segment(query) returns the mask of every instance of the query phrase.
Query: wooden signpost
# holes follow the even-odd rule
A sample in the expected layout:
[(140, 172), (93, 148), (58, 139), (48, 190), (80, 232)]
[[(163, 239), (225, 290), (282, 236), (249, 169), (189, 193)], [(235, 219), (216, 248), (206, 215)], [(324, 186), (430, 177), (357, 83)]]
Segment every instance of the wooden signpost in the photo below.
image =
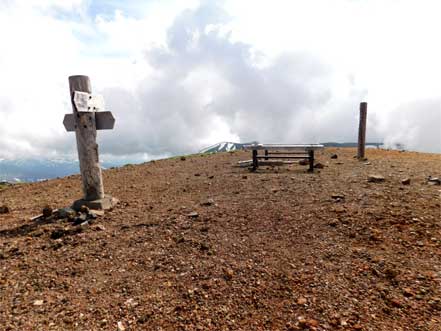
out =
[(366, 131), (367, 109), (367, 102), (361, 102), (360, 105), (360, 116), (359, 123), (358, 144), (358, 148), (357, 157), (360, 161), (361, 160), (365, 158), (365, 153)]
[(96, 142), (96, 130), (113, 129), (115, 121), (111, 112), (102, 111), (104, 108), (104, 101), (102, 96), (92, 95), (90, 80), (88, 76), (69, 76), (69, 84), (73, 113), (65, 115), (63, 123), (68, 132), (75, 131), (76, 137), (80, 168), (82, 179), (84, 198), (74, 202), (73, 208), (78, 210), (84, 205), (92, 209), (109, 209), (116, 203), (116, 199), (104, 194), (103, 181), (99, 161), (98, 146)]

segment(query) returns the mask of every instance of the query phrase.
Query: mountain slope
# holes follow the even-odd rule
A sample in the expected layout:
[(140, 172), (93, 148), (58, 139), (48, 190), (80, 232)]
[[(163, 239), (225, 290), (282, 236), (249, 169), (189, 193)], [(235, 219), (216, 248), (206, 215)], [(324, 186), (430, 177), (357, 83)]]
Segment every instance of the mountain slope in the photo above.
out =
[[(23, 184), (0, 190), (0, 205), (7, 204), (11, 212), (0, 216), (0, 325), (6, 330), (131, 330), (428, 330), (440, 330), (441, 236), (439, 186), (427, 184), (427, 176), (440, 176), (441, 155), (367, 149), (368, 163), (354, 160), (355, 149), (327, 149), (316, 156), (325, 168), (310, 175), (300, 164), (271, 169), (263, 167), (254, 174), (236, 166), (238, 161), (249, 158), (248, 152), (223, 153), (165, 160), (103, 171), (106, 192), (121, 200), (119, 205), (87, 226), (76, 226), (66, 220), (31, 222), (29, 217), (39, 214), (46, 203), (57, 209), (65, 206), (81, 196), (80, 178), (75, 176), (38, 183)], [(370, 173), (385, 176), (385, 182), (371, 183), (366, 180)], [(404, 177), (411, 177), (410, 185), (400, 184)], [(332, 153), (338, 154), (338, 159), (330, 159)]]
[(239, 150), (242, 150), (244, 147), (244, 145), (254, 144), (258, 142), (241, 143), (227, 142), (221, 142), (203, 149), (198, 153), (210, 153), (227, 152)]

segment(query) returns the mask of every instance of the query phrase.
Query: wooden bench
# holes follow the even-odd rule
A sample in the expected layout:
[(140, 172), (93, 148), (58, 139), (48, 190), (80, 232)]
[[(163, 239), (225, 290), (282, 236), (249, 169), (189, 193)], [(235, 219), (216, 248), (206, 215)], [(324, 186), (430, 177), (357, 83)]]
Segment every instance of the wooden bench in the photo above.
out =
[[(314, 168), (314, 153), (316, 150), (320, 150), (324, 148), (324, 146), (320, 144), (255, 144), (251, 145), (245, 145), (243, 149), (252, 151), (252, 160), (244, 161), (240, 162), (243, 164), (252, 164), (251, 170), (255, 172), (260, 165), (289, 164), (295, 162), (291, 160), (300, 159), (307, 159), (309, 163), (309, 167), (308, 171), (313, 172)], [(264, 154), (259, 154), (259, 151), (264, 151)]]

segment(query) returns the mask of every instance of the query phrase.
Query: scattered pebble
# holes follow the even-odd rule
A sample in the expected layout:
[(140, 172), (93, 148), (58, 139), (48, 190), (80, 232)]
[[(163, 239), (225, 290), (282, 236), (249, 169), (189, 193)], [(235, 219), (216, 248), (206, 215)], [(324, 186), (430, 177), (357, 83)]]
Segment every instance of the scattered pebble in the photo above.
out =
[(224, 271), (224, 277), (226, 280), (230, 280), (232, 279), (234, 275), (234, 271), (230, 268), (225, 268)]
[(379, 182), (383, 182), (385, 181), (385, 177), (384, 177), (380, 175), (369, 175), (368, 178), (368, 182), (379, 183)]
[(214, 200), (210, 198), (211, 199), (208, 199), (200, 204), (203, 206), (211, 206), (215, 204)]
[(43, 217), (47, 218), (51, 216), (52, 216), (53, 212), (53, 209), (49, 206), (45, 206), (42, 211)]
[(126, 329), (121, 321), (120, 320), (117, 324), (117, 330), (120, 331), (125, 331)]
[(298, 297), (297, 304), (301, 305), (305, 305), (307, 303), (307, 299), (303, 297), (300, 297), (299, 299)]
[(6, 214), (10, 212), (10, 210), (8, 206), (4, 205), (2, 206), (0, 206), (0, 214)]
[(35, 300), (33, 303), (34, 306), (42, 306), (44, 302), (43, 300)]

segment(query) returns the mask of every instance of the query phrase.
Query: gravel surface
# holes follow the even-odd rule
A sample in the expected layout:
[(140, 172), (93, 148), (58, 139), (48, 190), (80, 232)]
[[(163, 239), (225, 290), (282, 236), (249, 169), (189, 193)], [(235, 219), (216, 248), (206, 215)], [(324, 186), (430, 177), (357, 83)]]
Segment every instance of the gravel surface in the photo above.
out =
[(311, 174), (306, 172), (307, 167), (298, 165), (272, 168), (262, 167), (255, 174), (236, 166), (238, 160), (250, 159), (249, 153), (240, 152), (170, 159), (106, 170), (104, 174), (106, 192), (121, 200), (117, 207), (83, 224), (77, 225), (67, 219), (58, 220), (52, 216), (29, 221), (48, 205), (53, 209), (66, 207), (81, 196), (79, 176), (75, 176), (38, 183), (17, 185), (0, 190), (0, 206), (6, 205), (8, 210), (0, 215), (0, 330), (362, 330), (441, 330), (441, 186), (427, 177), (441, 177), (441, 155), (367, 149), (367, 162), (354, 159), (355, 149), (325, 149), (316, 160), (325, 166)]

